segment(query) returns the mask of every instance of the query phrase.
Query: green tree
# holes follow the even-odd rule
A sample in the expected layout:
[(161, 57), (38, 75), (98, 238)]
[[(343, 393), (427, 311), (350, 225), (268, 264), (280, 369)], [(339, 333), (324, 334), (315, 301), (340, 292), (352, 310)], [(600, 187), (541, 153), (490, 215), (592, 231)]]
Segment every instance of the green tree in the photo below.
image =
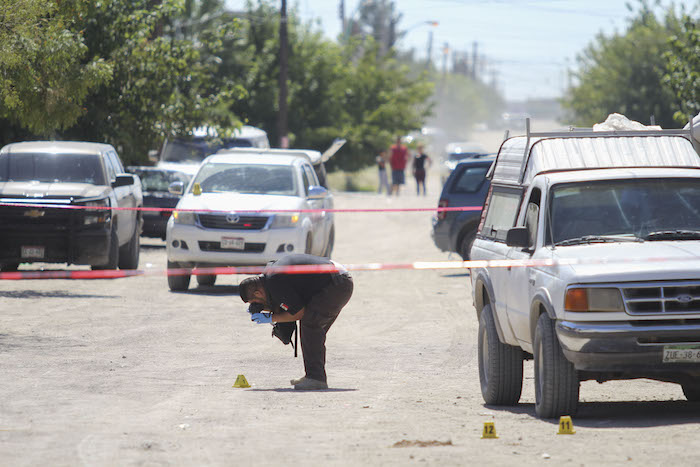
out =
[(99, 86), (108, 83), (111, 77), (112, 65), (100, 58), (90, 55), (78, 26), (86, 13), (88, 1), (79, 0), (3, 0), (0, 5), (0, 117), (7, 119), (11, 124), (22, 127), (39, 136), (49, 136), (60, 130), (72, 126), (85, 112), (83, 105), (89, 93)]
[(663, 56), (666, 61), (667, 74), (664, 78), (664, 83), (670, 87), (680, 105), (680, 109), (674, 114), (675, 121), (683, 125), (700, 112), (700, 24), (697, 20), (685, 15), (680, 32), (672, 37), (670, 43), (670, 50)]
[(243, 91), (231, 78), (217, 73), (222, 63), (218, 55), (222, 50), (224, 39), (235, 32), (235, 24), (220, 25), (216, 31), (204, 29), (193, 39), (185, 30), (192, 25), (184, 15), (183, 2), (175, 0), (106, 0), (91, 3), (81, 24), (90, 54), (105, 58), (112, 67), (112, 79), (95, 90), (85, 104), (87, 110), (75, 126), (63, 133), (65, 137), (109, 142), (120, 148), (122, 156), (128, 164), (146, 161), (147, 150), (157, 145), (166, 136), (187, 134), (194, 128), (205, 124), (221, 129), (234, 128), (238, 121), (227, 109), (228, 102), (243, 96)]
[(624, 34), (615, 34), (609, 37), (599, 33), (595, 42), (588, 46), (578, 58), (578, 70), (573, 74), (576, 84), (570, 89), (562, 104), (570, 111), (573, 124), (588, 126), (603, 121), (611, 113), (621, 113), (633, 120), (648, 123), (652, 114), (657, 124), (666, 127), (676, 127), (673, 116), (679, 106), (669, 85), (664, 83), (663, 78), (666, 72), (666, 64), (662, 54), (670, 50), (669, 39), (678, 29), (679, 22), (674, 10), (669, 9), (663, 22), (658, 20), (652, 8), (645, 0)]

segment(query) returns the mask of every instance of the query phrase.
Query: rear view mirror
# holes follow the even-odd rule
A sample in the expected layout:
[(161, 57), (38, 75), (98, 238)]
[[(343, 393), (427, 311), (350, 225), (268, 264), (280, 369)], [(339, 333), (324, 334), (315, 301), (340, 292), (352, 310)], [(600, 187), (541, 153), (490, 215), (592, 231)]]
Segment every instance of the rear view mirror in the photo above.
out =
[(508, 230), (506, 237), (506, 245), (511, 247), (515, 247), (528, 248), (530, 245), (529, 233), (527, 227), (516, 227)]
[(124, 175), (117, 175), (115, 179), (110, 185), (114, 188), (132, 185), (135, 183), (134, 175), (126, 174)]
[(171, 183), (168, 188), (168, 192), (175, 195), (182, 195), (184, 192), (184, 183), (181, 181), (177, 181), (172, 183)]

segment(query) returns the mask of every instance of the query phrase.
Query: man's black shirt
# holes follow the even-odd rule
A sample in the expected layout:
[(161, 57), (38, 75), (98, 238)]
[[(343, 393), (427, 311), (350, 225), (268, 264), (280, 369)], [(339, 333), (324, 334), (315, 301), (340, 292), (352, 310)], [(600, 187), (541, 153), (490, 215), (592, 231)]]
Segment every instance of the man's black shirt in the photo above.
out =
[[(275, 311), (280, 310), (295, 314), (305, 307), (312, 297), (329, 285), (332, 281), (331, 277), (334, 273), (327, 273), (289, 274), (281, 272), (265, 272), (264, 277), (264, 285), (268, 295), (268, 300), (271, 306), (270, 310)], [(283, 257), (270, 265), (275, 267), (291, 265), (328, 265), (333, 264), (329, 259), (305, 254), (294, 254)]]

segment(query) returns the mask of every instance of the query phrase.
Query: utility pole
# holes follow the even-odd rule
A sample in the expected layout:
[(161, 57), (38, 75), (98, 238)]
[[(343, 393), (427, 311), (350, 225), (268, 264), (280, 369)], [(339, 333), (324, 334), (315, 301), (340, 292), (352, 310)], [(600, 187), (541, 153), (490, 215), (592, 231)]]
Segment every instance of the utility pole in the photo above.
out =
[(477, 67), (479, 63), (478, 62), (478, 42), (474, 41), (473, 43), (472, 54), (472, 66), (471, 70), (472, 74), (472, 79), (476, 80), (477, 78)]
[(279, 78), (278, 128), (279, 142), (279, 147), (284, 148), (289, 148), (288, 133), (288, 82), (288, 46), (287, 23), (287, 5), (286, 0), (281, 0), (279, 36), (280, 43), (279, 62), (280, 71)]
[(344, 0), (340, 0), (339, 9), (339, 16), (341, 23), (341, 30), (343, 37), (345, 37), (346, 29), (347, 28), (345, 12), (345, 4)]
[(433, 36), (433, 32), (432, 28), (429, 32), (428, 43), (427, 48), (426, 69), (430, 69), (432, 62), (432, 56)]

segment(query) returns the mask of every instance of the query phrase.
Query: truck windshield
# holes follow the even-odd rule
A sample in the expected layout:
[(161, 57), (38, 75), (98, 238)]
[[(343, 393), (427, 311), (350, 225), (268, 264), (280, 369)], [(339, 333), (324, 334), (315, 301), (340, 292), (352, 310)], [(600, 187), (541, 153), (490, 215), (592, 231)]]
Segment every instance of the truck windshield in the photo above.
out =
[(656, 179), (612, 180), (558, 185), (552, 188), (551, 203), (551, 229), (547, 228), (547, 234), (556, 244), (574, 239), (617, 236), (653, 240), (697, 240), (700, 233), (700, 179)]
[(297, 196), (299, 191), (296, 184), (292, 166), (211, 163), (203, 166), (196, 176), (195, 183), (199, 183), (202, 191), (206, 193), (227, 192)]
[(162, 150), (160, 160), (168, 162), (200, 162), (209, 155), (213, 154), (222, 149), (227, 149), (235, 147), (252, 147), (253, 145), (250, 140), (243, 138), (212, 138), (196, 137), (187, 139), (180, 138), (174, 139), (168, 139), (165, 143)]
[(96, 185), (105, 185), (106, 183), (99, 154), (62, 154), (40, 153), (19, 153), (17, 154), (0, 154), (0, 181), (34, 181), (50, 183), (57, 182), (84, 183)]

